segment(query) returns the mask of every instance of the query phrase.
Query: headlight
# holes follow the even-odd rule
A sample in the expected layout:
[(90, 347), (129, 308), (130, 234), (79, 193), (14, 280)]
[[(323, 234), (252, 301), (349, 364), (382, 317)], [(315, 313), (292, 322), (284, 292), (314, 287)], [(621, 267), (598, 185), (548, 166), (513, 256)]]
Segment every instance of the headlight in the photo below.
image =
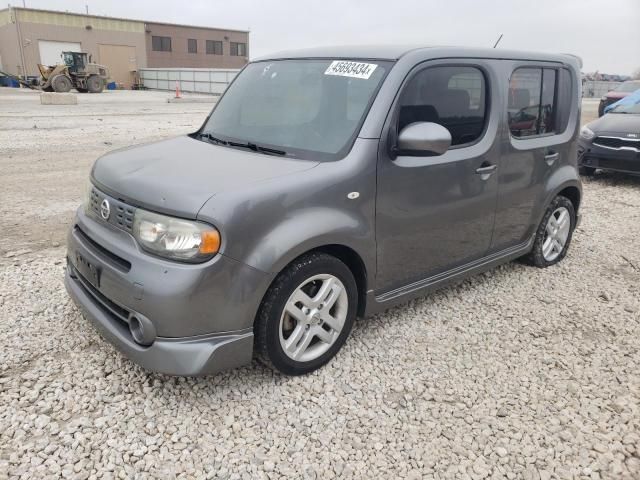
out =
[(143, 249), (163, 257), (176, 260), (191, 262), (202, 262), (214, 256), (220, 248), (220, 235), (217, 229), (207, 224), (170, 217), (146, 211), (141, 209), (137, 209), (134, 216), (133, 229), (134, 236)]
[(591, 140), (595, 137), (595, 133), (590, 129), (588, 127), (584, 126), (580, 131), (580, 137), (586, 140)]

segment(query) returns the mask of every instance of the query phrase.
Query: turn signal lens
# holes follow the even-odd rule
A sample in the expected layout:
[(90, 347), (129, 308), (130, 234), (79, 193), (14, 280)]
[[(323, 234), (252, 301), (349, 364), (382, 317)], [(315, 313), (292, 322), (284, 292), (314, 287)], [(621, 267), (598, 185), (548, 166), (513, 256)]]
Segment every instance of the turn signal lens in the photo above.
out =
[(221, 241), (220, 240), (220, 235), (217, 230), (208, 231), (202, 232), (201, 237), (202, 238), (199, 250), (200, 254), (207, 255), (211, 255), (217, 253), (219, 250)]

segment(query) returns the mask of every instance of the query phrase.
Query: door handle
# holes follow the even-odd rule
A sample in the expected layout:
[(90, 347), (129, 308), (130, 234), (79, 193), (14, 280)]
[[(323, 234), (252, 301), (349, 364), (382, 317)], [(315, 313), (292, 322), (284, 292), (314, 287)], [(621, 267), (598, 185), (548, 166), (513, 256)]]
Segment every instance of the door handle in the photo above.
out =
[(493, 165), (484, 166), (480, 167), (475, 170), (476, 174), (484, 175), (488, 175), (492, 173), (497, 169), (497, 165), (493, 164)]
[(547, 164), (550, 166), (559, 158), (559, 153), (557, 152), (552, 152), (545, 154), (544, 158)]

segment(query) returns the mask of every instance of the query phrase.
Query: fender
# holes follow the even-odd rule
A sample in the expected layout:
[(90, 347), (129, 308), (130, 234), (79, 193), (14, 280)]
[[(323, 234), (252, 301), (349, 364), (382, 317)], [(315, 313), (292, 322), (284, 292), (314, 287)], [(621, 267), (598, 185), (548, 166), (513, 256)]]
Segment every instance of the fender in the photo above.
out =
[[(575, 165), (565, 165), (554, 171), (546, 183), (545, 188), (542, 195), (544, 196), (543, 201), (539, 203), (540, 207), (536, 216), (536, 227), (540, 222), (552, 200), (563, 190), (568, 187), (573, 187), (577, 189), (579, 193), (579, 201), (578, 206), (581, 204), (582, 196), (582, 186)], [(576, 214), (578, 214), (578, 207), (576, 209)]]
[[(243, 261), (254, 268), (271, 273), (277, 273), (281, 271), (292, 261), (299, 256), (311, 250), (331, 245), (337, 245), (346, 247), (356, 252), (364, 264), (368, 277), (372, 277), (375, 272), (375, 244), (371, 236), (370, 227), (356, 211), (347, 211), (324, 207), (314, 207), (299, 210), (276, 225), (270, 230), (264, 233), (265, 241), (255, 244), (253, 251), (247, 252)], [(372, 285), (373, 278), (367, 278), (367, 284)]]

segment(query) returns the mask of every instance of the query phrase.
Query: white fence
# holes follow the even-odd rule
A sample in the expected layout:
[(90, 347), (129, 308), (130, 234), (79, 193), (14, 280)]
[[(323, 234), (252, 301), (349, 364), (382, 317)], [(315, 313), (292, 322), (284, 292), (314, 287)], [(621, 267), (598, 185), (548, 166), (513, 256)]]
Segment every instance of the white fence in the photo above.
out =
[(621, 84), (623, 82), (607, 81), (600, 81), (586, 80), (583, 84), (583, 98), (597, 98), (601, 97)]
[(216, 95), (221, 95), (232, 80), (239, 71), (238, 69), (215, 69), (185, 68), (145, 68), (139, 70), (140, 79), (146, 88), (156, 90), (175, 90), (177, 81), (179, 83), (181, 91), (185, 92), (204, 93)]

